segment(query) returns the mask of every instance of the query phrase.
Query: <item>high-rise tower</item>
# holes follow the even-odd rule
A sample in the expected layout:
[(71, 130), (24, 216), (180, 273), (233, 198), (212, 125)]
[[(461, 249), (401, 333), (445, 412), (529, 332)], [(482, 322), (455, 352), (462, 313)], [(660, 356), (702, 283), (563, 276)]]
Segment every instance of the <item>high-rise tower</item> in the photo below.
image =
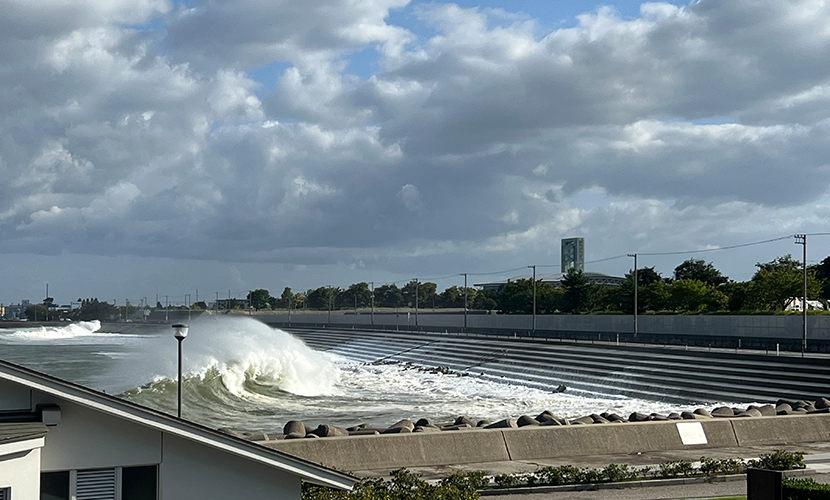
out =
[(584, 254), (584, 238), (579, 237), (575, 238), (565, 238), (561, 240), (561, 272), (565, 273), (572, 268), (578, 271), (584, 271), (584, 265), (585, 261)]

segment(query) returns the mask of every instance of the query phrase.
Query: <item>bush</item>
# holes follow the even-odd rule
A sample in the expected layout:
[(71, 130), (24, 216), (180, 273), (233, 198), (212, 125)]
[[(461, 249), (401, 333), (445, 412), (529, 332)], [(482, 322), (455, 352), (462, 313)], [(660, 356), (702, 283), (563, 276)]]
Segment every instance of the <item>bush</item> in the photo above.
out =
[(746, 465), (742, 459), (713, 459), (702, 457), (700, 459), (701, 464), (699, 470), (701, 474), (708, 476), (734, 474), (742, 474), (746, 472)]
[(783, 470), (804, 469), (806, 466), (803, 461), (803, 454), (784, 450), (777, 450), (770, 454), (761, 455), (757, 460), (751, 460), (748, 465), (749, 467), (772, 470)]
[(783, 482), (784, 497), (789, 500), (830, 500), (830, 485), (826, 484), (818, 483), (813, 479), (809, 478), (799, 479), (793, 479), (784, 477)]
[(432, 485), (422, 480), (419, 475), (402, 469), (391, 472), (392, 480), (387, 482), (380, 479), (366, 479), (357, 483), (351, 492), (344, 491), (303, 483), (302, 500), (445, 500), (449, 499), (458, 500), (477, 500), (479, 496), (477, 490), (486, 486), (488, 482), (483, 472), (460, 473), (453, 473), (436, 485)]
[(634, 480), (638, 478), (639, 473), (637, 469), (632, 469), (626, 464), (617, 464), (613, 463), (605, 467), (601, 472), (601, 477), (604, 482), (620, 482)]
[(655, 471), (655, 475), (661, 478), (666, 478), (687, 477), (693, 474), (694, 470), (691, 462), (687, 460), (678, 460), (674, 461), (666, 462), (659, 464), (659, 469)]
[(518, 486), (519, 480), (517, 476), (513, 474), (499, 474), (494, 477), (494, 480), (497, 487), (502, 488), (510, 488)]

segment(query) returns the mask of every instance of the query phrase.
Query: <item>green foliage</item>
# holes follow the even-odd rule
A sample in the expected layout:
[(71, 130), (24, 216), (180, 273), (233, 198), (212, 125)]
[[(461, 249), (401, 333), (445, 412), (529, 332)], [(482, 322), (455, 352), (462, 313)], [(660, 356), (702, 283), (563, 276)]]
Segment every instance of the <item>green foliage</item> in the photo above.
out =
[[(800, 262), (792, 259), (791, 255), (786, 255), (765, 263), (757, 263), (758, 270), (750, 281), (745, 306), (753, 310), (764, 310), (779, 311), (784, 309), (787, 300), (792, 297), (800, 297), (803, 293), (803, 272)], [(821, 293), (821, 282), (816, 277), (816, 269), (808, 269), (807, 284), (807, 297), (818, 297)]]
[(692, 463), (687, 460), (675, 460), (677, 461), (672, 461), (661, 463), (655, 473), (655, 475), (661, 478), (665, 478), (688, 477), (693, 474), (694, 470)]
[(735, 459), (714, 459), (705, 457), (701, 457), (700, 460), (701, 464), (699, 470), (700, 473), (707, 476), (738, 474), (742, 474), (746, 472), (746, 465), (743, 460), (739, 458)]
[(404, 304), (402, 291), (394, 284), (386, 284), (379, 287), (375, 288), (375, 305), (379, 307), (388, 307), (388, 308), (401, 306)]
[(668, 288), (668, 304), (670, 309), (678, 312), (691, 313), (696, 313), (716, 311), (725, 309), (728, 302), (727, 296), (722, 292), (713, 286), (698, 280), (692, 279), (681, 279), (673, 282)]
[(728, 278), (724, 276), (714, 267), (712, 263), (706, 263), (705, 261), (696, 259), (688, 259), (676, 267), (674, 271), (674, 278), (676, 281), (683, 280), (694, 280), (699, 281), (711, 287), (716, 287), (728, 282)]
[(770, 454), (761, 455), (757, 460), (751, 460), (748, 465), (749, 467), (773, 470), (783, 470), (804, 469), (806, 466), (803, 461), (803, 454), (784, 450), (777, 450)]
[(519, 478), (514, 474), (499, 474), (493, 477), (497, 487), (502, 488), (510, 488), (518, 486), (519, 482)]
[(419, 475), (403, 469), (399, 469), (392, 472), (390, 481), (384, 481), (380, 479), (366, 479), (357, 483), (352, 491), (348, 492), (304, 483), (302, 490), (302, 500), (462, 500), (474, 500), (479, 498), (478, 490), (483, 488), (489, 483), (484, 472), (454, 473), (440, 481), (437, 485), (432, 485), (422, 480)]
[(270, 295), (269, 291), (265, 289), (257, 289), (250, 292), (247, 296), (250, 306), (257, 310), (265, 309), (269, 307), (269, 303)]
[(70, 314), (70, 318), (74, 321), (108, 320), (113, 317), (117, 317), (118, 311), (115, 306), (106, 302), (102, 302), (95, 298), (86, 299), (80, 300), (81, 304), (80, 308), (73, 310)]
[(813, 478), (802, 478), (800, 479), (783, 477), (783, 493), (785, 498), (789, 500), (830, 500), (830, 484), (817, 483)]

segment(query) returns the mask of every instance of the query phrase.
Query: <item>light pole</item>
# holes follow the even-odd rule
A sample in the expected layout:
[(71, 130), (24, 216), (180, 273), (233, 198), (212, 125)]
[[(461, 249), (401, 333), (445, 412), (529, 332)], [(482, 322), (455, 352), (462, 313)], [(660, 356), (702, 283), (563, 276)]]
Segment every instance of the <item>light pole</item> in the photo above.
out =
[(536, 316), (537, 312), (536, 301), (537, 301), (536, 294), (536, 265), (531, 265), (527, 267), (532, 269), (533, 294), (532, 315), (532, 331), (535, 332), (537, 323), (537, 319)]
[(467, 273), (461, 273), (464, 277), (464, 318), (463, 331), (466, 332), (467, 324), (468, 303), (467, 298), (468, 300), (467, 293)]
[(191, 319), (190, 296), (190, 294), (185, 294), (185, 304), (187, 308), (188, 312), (188, 321), (192, 320)]
[(418, 323), (419, 315), (418, 317), (419, 309), (419, 283), (418, 278), (415, 278), (416, 284), (415, 305), (415, 323), (416, 329), (417, 329), (419, 322)]
[(634, 258), (634, 302), (633, 321), (634, 319), (633, 330), (634, 338), (636, 339), (638, 332), (638, 273), (637, 254), (636, 253), (627, 255)]
[(182, 341), (187, 337), (188, 331), (188, 325), (184, 324), (174, 324), (172, 327), (174, 331), (174, 336), (178, 342), (178, 398), (177, 417), (181, 419), (182, 413)]
[(371, 325), (374, 325), (374, 281), (370, 282), (371, 286)]
[(328, 321), (329, 327), (331, 324), (331, 317), (332, 303), (332, 299), (331, 286), (328, 286), (327, 298), (328, 306)]
[(807, 307), (808, 309), (807, 300), (807, 268), (806, 264), (807, 260), (807, 234), (801, 234), (799, 235), (795, 235), (796, 242), (794, 243), (803, 245), (803, 290), (802, 315), (803, 329), (802, 352), (802, 358), (807, 348)]
[(165, 295), (166, 302), (165, 305), (165, 323), (169, 322), (169, 296), (167, 295)]

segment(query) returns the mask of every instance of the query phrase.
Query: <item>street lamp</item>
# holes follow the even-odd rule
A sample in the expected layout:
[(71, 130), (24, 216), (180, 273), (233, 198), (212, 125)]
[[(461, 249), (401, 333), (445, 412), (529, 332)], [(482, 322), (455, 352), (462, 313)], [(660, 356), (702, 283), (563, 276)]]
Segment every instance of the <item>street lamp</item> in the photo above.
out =
[(803, 284), (802, 307), (802, 326), (803, 330), (802, 349), (802, 358), (807, 347), (807, 266), (806, 264), (807, 260), (807, 234), (801, 234), (799, 235), (795, 235), (795, 243), (803, 245)]
[(182, 341), (187, 337), (188, 331), (188, 325), (184, 324), (174, 324), (172, 327), (174, 331), (174, 336), (178, 342), (178, 408), (177, 415), (180, 419), (182, 415)]
[(633, 327), (633, 335), (635, 340), (637, 338), (638, 330), (638, 277), (637, 254), (635, 253), (631, 254), (628, 254), (628, 257), (633, 257), (634, 261), (634, 307), (633, 318), (634, 322)]
[(529, 265), (527, 267), (532, 269), (533, 293), (532, 328), (532, 330), (535, 334), (537, 321), (536, 320), (537, 309), (536, 304), (536, 265)]
[(468, 309), (467, 296), (467, 273), (461, 273), (464, 277), (464, 318), (463, 331), (466, 332), (467, 326), (467, 313)]

